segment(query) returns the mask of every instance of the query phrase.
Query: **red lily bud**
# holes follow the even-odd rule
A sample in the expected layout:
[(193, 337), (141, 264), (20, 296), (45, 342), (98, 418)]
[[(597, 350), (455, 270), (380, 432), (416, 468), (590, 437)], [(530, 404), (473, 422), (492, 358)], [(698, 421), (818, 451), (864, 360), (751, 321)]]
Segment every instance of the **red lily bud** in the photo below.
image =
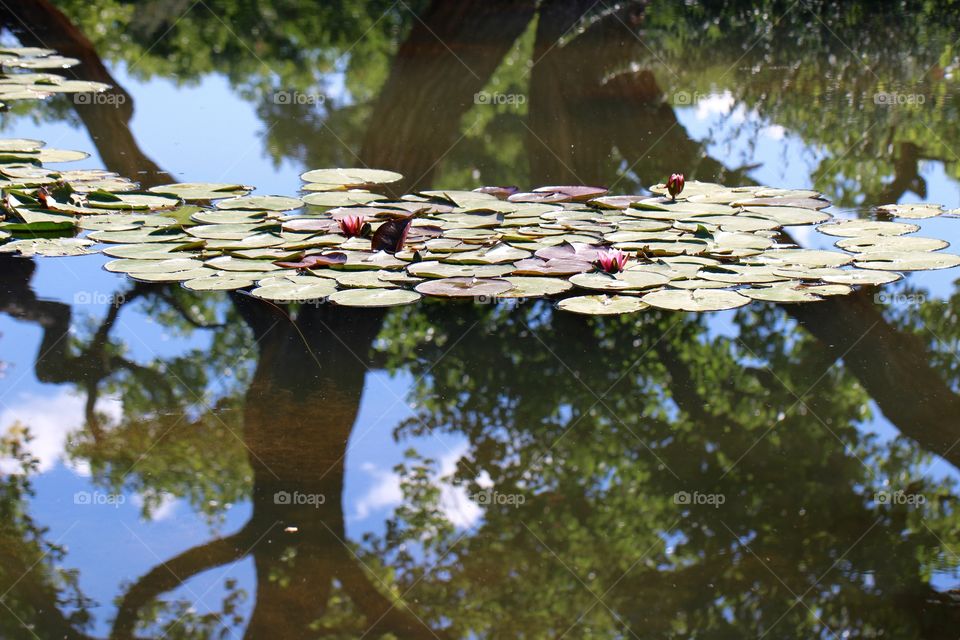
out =
[(673, 173), (670, 177), (666, 184), (666, 188), (672, 199), (676, 199), (676, 196), (682, 192), (684, 187), (684, 175), (681, 173)]

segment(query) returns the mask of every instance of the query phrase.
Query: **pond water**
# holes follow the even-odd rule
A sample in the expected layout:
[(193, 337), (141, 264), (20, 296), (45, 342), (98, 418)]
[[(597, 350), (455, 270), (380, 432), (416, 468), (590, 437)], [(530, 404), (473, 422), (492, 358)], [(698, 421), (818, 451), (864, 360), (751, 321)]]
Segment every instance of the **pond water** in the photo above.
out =
[[(958, 481), (960, 458), (960, 321), (955, 270), (923, 272), (886, 287), (807, 305), (754, 304), (732, 311), (696, 315), (658, 311), (599, 318), (559, 313), (546, 301), (488, 304), (436, 301), (382, 311), (306, 305), (292, 318), (249, 297), (140, 284), (103, 270), (104, 256), (23, 259), (0, 260), (0, 430), (7, 435), (0, 467), (0, 636), (7, 638), (955, 638), (960, 620)], [(317, 167), (372, 166), (401, 172), (406, 190), (491, 185), (600, 184), (617, 193), (641, 193), (676, 170), (704, 181), (817, 189), (833, 201), (837, 217), (871, 217), (875, 205), (918, 201), (959, 208), (956, 9), (951, 3), (670, 3), (427, 1), (310, 3), (23, 1), (0, 9), (4, 43), (54, 48), (83, 62), (64, 74), (116, 87), (86, 102), (68, 97), (15, 103), (0, 116), (0, 134), (92, 153), (75, 167), (107, 168), (149, 186), (178, 180), (256, 184), (258, 194), (296, 194), (302, 172)], [(923, 235), (960, 239), (956, 219), (919, 220)], [(835, 240), (811, 231), (794, 235), (803, 247), (826, 248)]]

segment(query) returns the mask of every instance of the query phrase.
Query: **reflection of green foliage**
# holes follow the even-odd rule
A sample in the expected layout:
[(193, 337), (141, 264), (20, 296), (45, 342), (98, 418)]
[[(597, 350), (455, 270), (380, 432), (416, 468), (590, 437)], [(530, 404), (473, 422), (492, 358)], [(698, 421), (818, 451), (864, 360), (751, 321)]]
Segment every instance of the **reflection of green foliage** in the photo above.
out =
[[(144, 311), (166, 332), (189, 339), (222, 314), (224, 330), (210, 331), (210, 343), (172, 357), (156, 355), (146, 363), (133, 362), (123, 356), (128, 347), (115, 339), (107, 342), (104, 356), (117, 364), (117, 371), (98, 387), (102, 397), (115, 397), (123, 407), (120, 424), (91, 425), (71, 442), (70, 455), (88, 460), (95, 479), (117, 491), (127, 489), (143, 494), (145, 514), (149, 514), (167, 496), (187, 498), (193, 507), (211, 517), (245, 497), (249, 490), (246, 451), (242, 443), (242, 393), (250, 379), (250, 363), (244, 358), (250, 347), (249, 338), (232, 305), (223, 306), (220, 296), (204, 296), (174, 287), (157, 287), (153, 295), (145, 298)], [(71, 337), (78, 352), (91, 336), (82, 334)], [(140, 342), (129, 346), (141, 348)]]
[[(927, 159), (943, 161), (950, 176), (960, 177), (950, 143), (960, 136), (955, 96), (955, 3), (793, 3), (786, 0), (768, 0), (762, 3), (677, 3), (664, 0), (650, 3), (643, 13), (643, 46), (635, 49), (635, 60), (619, 62), (620, 68), (593, 68), (600, 78), (644, 64), (655, 71), (666, 95), (730, 90), (739, 105), (801, 137), (819, 159), (811, 180), (841, 207), (873, 202), (886, 190), (897, 198), (906, 190), (924, 188), (915, 174), (918, 162)], [(224, 1), (192, 6), (186, 2), (112, 2), (96, 4), (62, 0), (57, 5), (80, 26), (107, 60), (126, 64), (139, 77), (162, 75), (192, 83), (208, 73), (224, 73), (245, 99), (258, 102), (258, 112), (269, 128), (267, 148), (276, 162), (293, 157), (310, 166), (354, 165), (365, 130), (390, 124), (369, 122), (370, 107), (383, 83), (394, 51), (427, 3), (392, 4), (384, 0), (366, 2), (343, 0), (318, 7), (289, 0), (268, 9)], [(524, 181), (528, 136), (525, 106), (475, 107), (461, 120), (463, 135), (441, 164), (437, 185), (509, 184)], [(534, 21), (486, 85), (486, 91), (527, 95), (535, 27)], [(346, 101), (329, 100), (323, 105), (273, 105), (272, 91), (283, 90), (325, 95), (340, 79), (350, 95)], [(875, 104), (874, 95), (888, 92), (924, 95), (924, 105), (893, 107)], [(621, 159), (616, 148), (610, 152), (610, 172), (615, 172)], [(570, 76), (562, 82), (574, 88), (586, 80)], [(749, 121), (736, 134), (750, 139)], [(561, 48), (577, 38), (576, 31), (562, 39)], [(636, 186), (645, 186), (656, 178), (641, 176)]]
[[(659, 1), (646, 12), (653, 24), (647, 28), (655, 44), (651, 45), (674, 74), (664, 70), (657, 57), (647, 60), (657, 69), (669, 94), (679, 91), (704, 94), (714, 91), (730, 91), (738, 103), (767, 122), (780, 125), (799, 136), (822, 158), (812, 177), (814, 185), (840, 206), (858, 205), (867, 197), (871, 205), (899, 173), (896, 163), (906, 153), (901, 145), (914, 145), (920, 150), (911, 168), (921, 159), (943, 160), (954, 179), (960, 176), (950, 142), (960, 137), (955, 89), (955, 3), (792, 3), (773, 0), (762, 3), (723, 4), (721, 12), (696, 4), (681, 12)], [(899, 94), (911, 104), (889, 106), (875, 103), (889, 93)], [(923, 105), (913, 104), (915, 94), (923, 97)]]
[[(386, 329), (399, 355), (410, 347), (390, 328), (434, 326), (432, 340), (421, 348), (413, 402), (421, 411), (403, 427), (403, 433), (454, 432), (466, 434), (472, 446), (452, 480), (476, 494), (480, 475), (488, 475), (498, 493), (525, 495), (523, 506), (489, 504), (476, 531), (456, 532), (439, 518), (432, 475), (418, 465), (409, 470), (404, 484), (411, 506), (405, 506), (375, 549), (402, 567), (400, 582), (442, 618), (467, 598), (477, 615), (458, 607), (454, 622), (458, 636), (510, 633), (549, 638), (577, 622), (601, 637), (616, 637), (625, 625), (657, 635), (696, 637), (713, 632), (740, 636), (777, 624), (777, 637), (829, 635), (824, 628), (895, 629), (900, 637), (917, 637), (920, 623), (913, 611), (885, 605), (925, 593), (930, 575), (944, 565), (928, 551), (957, 536), (951, 484), (919, 479), (929, 458), (900, 443), (881, 444), (853, 428), (866, 417), (867, 396), (846, 371), (823, 360), (818, 343), (787, 328), (780, 313), (741, 311), (739, 340), (707, 336), (701, 322), (674, 319), (583, 321), (545, 315), (543, 308), (515, 309), (512, 323), (492, 309), (444, 324), (437, 308), (426, 305)], [(920, 508), (876, 503), (874, 494), (899, 488), (927, 499)], [(721, 508), (676, 505), (677, 491), (725, 495)], [(402, 545), (427, 538), (440, 563), (413, 561)], [(805, 390), (815, 383), (831, 391), (812, 393), (800, 405), (790, 389)], [(818, 622), (804, 606), (790, 607), (810, 587), (805, 599), (824, 622)], [(823, 514), (832, 514), (833, 526), (823, 527)]]
[(248, 594), (240, 587), (235, 579), (226, 579), (224, 585), (226, 592), (219, 610), (201, 613), (196, 610), (196, 603), (188, 600), (177, 600), (154, 604), (142, 617), (140, 627), (144, 637), (168, 638), (172, 640), (206, 640), (217, 637), (228, 637), (229, 629), (237, 629), (243, 622), (243, 617), (238, 610), (248, 598)]
[[(58, 567), (65, 554), (64, 548), (45, 539), (47, 530), (37, 524), (26, 511), (26, 502), (33, 494), (30, 477), (36, 470), (37, 462), (23, 448), (30, 438), (26, 429), (14, 425), (0, 443), (0, 458), (19, 467), (17, 471), (5, 476), (0, 484), (0, 590), (3, 594), (3, 605), (7, 611), (0, 619), (0, 635), (10, 638), (21, 637), (23, 620), (33, 621), (35, 631), (47, 637), (58, 637), (68, 629), (84, 629), (91, 620), (86, 608), (93, 604), (79, 592), (77, 572)], [(74, 610), (70, 615), (60, 614), (61, 609)]]
[[(283, 88), (296, 89), (319, 88), (323, 75), (346, 70), (349, 89), (363, 100), (385, 75), (386, 57), (396, 36), (413, 18), (410, 12), (386, 0), (359, 1), (341, 0), (319, 4), (287, 0), (265, 6), (222, 0), (200, 4), (162, 1), (128, 2), (117, 0), (93, 5), (73, 0), (62, 0), (55, 3), (85, 31), (105, 60), (128, 63), (130, 72), (139, 77), (172, 76), (190, 83), (209, 73), (223, 73), (246, 92), (256, 89)], [(417, 10), (422, 3), (412, 2), (407, 5)]]

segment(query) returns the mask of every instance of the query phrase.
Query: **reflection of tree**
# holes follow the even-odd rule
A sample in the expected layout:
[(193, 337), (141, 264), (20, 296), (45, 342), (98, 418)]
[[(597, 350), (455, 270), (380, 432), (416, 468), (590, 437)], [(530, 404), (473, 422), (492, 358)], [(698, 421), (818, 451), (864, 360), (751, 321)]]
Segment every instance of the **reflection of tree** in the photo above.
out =
[[(475, 317), (481, 323), (432, 367), (445, 349), (444, 310), (425, 308), (391, 326), (432, 326), (434, 333), (413, 373), (425, 373), (413, 401), (422, 410), (401, 432), (453, 431), (464, 434), (472, 444), (455, 477), (472, 493), (482, 491), (477, 477), (488, 475), (496, 492), (526, 496), (523, 506), (487, 504), (484, 523), (468, 536), (429, 541), (432, 547), (453, 550), (426, 574), (420, 561), (398, 550), (423, 538), (426, 531), (445, 531), (427, 503), (395, 525), (376, 553), (402, 562), (401, 583), (441, 610), (452, 605), (450, 594), (465, 592), (476, 611), (509, 610), (509, 619), (468, 613), (455, 619), (456, 633), (558, 635), (576, 623), (604, 638), (629, 629), (638, 636), (737, 637), (775, 629), (772, 637), (831, 636), (825, 629), (896, 629), (899, 637), (949, 637), (960, 612), (928, 583), (929, 571), (940, 563), (923, 550), (957, 536), (951, 485), (918, 480), (927, 457), (901, 444), (878, 444), (856, 430), (869, 398), (856, 378), (863, 366), (830, 367), (838, 354), (814, 338), (784, 330), (782, 314), (741, 314), (739, 339), (706, 338), (705, 327), (697, 321), (678, 322), (676, 317), (604, 322), (557, 317), (546, 320), (540, 307)], [(927, 496), (923, 509), (874, 504), (874, 493), (901, 488)], [(678, 507), (673, 500), (678, 491), (724, 495), (723, 506)], [(886, 400), (910, 406), (914, 400), (884, 386)], [(913, 355), (895, 363), (920, 379), (929, 367), (909, 368)], [(409, 479), (408, 496), (420, 495), (422, 476)], [(886, 348), (873, 353), (872, 365), (897, 354)], [(923, 439), (941, 454), (949, 447)], [(399, 353), (409, 351), (398, 333)]]
[[(347, 544), (343, 521), (342, 490), (347, 441), (354, 424), (367, 367), (364, 359), (381, 323), (381, 312), (346, 312), (328, 307), (307, 309), (297, 320), (297, 325), (280, 325), (260, 303), (238, 301), (242, 313), (253, 328), (259, 352), (257, 369), (247, 394), (244, 409), (243, 437), (253, 472), (253, 515), (238, 533), (197, 546), (162, 564), (137, 581), (125, 594), (114, 627), (114, 638), (129, 638), (136, 625), (138, 611), (162, 593), (201, 572), (252, 555), (258, 575), (256, 605), (245, 636), (251, 638), (284, 636), (293, 637), (324, 617), (330, 604), (339, 600), (331, 590), (334, 580), (354, 605), (356, 617), (349, 627), (329, 632), (394, 633), (401, 637), (434, 637), (424, 623), (376, 586)], [(287, 503), (277, 496), (323, 496), (322, 505)], [(310, 336), (306, 345), (299, 334)]]
[[(515, 309), (427, 304), (387, 316), (328, 308), (304, 308), (294, 324), (239, 296), (226, 306), (172, 287), (136, 286), (126, 300), (148, 304), (161, 323), (188, 332), (212, 325), (213, 345), (181, 357), (134, 363), (112, 335), (122, 308), (113, 308), (89, 334), (68, 340), (69, 308), (37, 299), (28, 287), (30, 261), (9, 260), (3, 271), (20, 284), (1, 303), (5, 311), (46, 328), (36, 373), (42, 381), (75, 382), (87, 390), (89, 420), (70, 451), (90, 462), (97, 480), (151, 495), (188, 496), (195, 507), (252, 497), (253, 516), (238, 532), (190, 548), (139, 578), (122, 596), (113, 635), (126, 638), (154, 623), (157, 598), (200, 573), (250, 555), (257, 569), (257, 601), (247, 637), (301, 637), (314, 627), (317, 635), (352, 637), (366, 632), (428, 638), (441, 626), (452, 637), (556, 637), (581, 624), (600, 636), (740, 637), (769, 631), (769, 637), (828, 636), (825, 627), (898, 637), (948, 637), (958, 620), (950, 599), (929, 585), (957, 533), (952, 485), (916, 479), (931, 453), (955, 463), (955, 378), (928, 365), (937, 356), (859, 296), (789, 310), (809, 331), (801, 334), (773, 307), (752, 307), (738, 315), (739, 341), (714, 337), (700, 320), (655, 315), (598, 321), (554, 315), (543, 305)], [(548, 2), (540, 10), (534, 52), (545, 57), (532, 78), (530, 128), (559, 154), (532, 153), (533, 172), (545, 179), (609, 174), (604, 153), (614, 146), (646, 172), (663, 170), (643, 152), (647, 131), (671, 131), (676, 121), (651, 73), (616, 73), (601, 83), (590, 73), (611, 70), (633, 54), (628, 11), (599, 18), (572, 40), (561, 38), (580, 17)], [(523, 506), (488, 504), (477, 530), (462, 537), (439, 512), (428, 464), (417, 464), (405, 478), (409, 498), (384, 540), (362, 547), (345, 542), (342, 499), (344, 458), (356, 415), (372, 342), (380, 332), (394, 366), (421, 374), (415, 394), (420, 413), (400, 434), (447, 430), (466, 435), (470, 445), (456, 478), (477, 493), (484, 471), (498, 492), (525, 495)], [(439, 121), (437, 139), (454, 136), (475, 79), (467, 77), (439, 113), (397, 113), (406, 124), (386, 147), (413, 180), (425, 157), (412, 148), (423, 127)], [(26, 621), (65, 607), (64, 587), (46, 573), (11, 593)], [(927, 452), (872, 440), (856, 430), (871, 397), (900, 431)], [(2, 567), (14, 574), (39, 556), (35, 533), (13, 527)], [(922, 508), (875, 504), (872, 495), (886, 483), (929, 498)], [(125, 408), (121, 425), (101, 424), (92, 408), (102, 390), (120, 394)], [(725, 495), (723, 508), (680, 508), (672, 498), (679, 490)], [(50, 637), (74, 637), (83, 619), (56, 615), (45, 618)], [(485, 50), (482, 79), (530, 17)], [(295, 492), (326, 497), (321, 507), (278, 504), (274, 495)], [(701, 151), (677, 129), (669, 141), (689, 167)], [(241, 377), (222, 390), (216, 372), (255, 362), (252, 381)], [(421, 14), (429, 26), (463, 30), (437, 7)], [(614, 45), (594, 66), (586, 54), (594, 37)], [(412, 58), (430, 42), (423, 29), (412, 31), (406, 46)], [(399, 60), (386, 87), (418, 77)], [(637, 110), (637, 132), (617, 132), (614, 125)], [(559, 81), (572, 68), (591, 78), (570, 88)], [(547, 105), (551, 99), (565, 108), (561, 124), (551, 123)], [(447, 55), (434, 71), (443, 76), (461, 63)], [(560, 155), (564, 141), (580, 135), (574, 155)], [(596, 101), (611, 116), (590, 123)], [(484, 11), (470, 2), (455, 11)], [(8, 507), (22, 510), (22, 493)], [(708, 158), (704, 172), (721, 170)]]
[(3, 4), (0, 8), (0, 25), (13, 31), (24, 45), (51, 48), (66, 56), (77, 58), (81, 63), (65, 72), (77, 78), (105, 83), (113, 87), (107, 91), (112, 99), (107, 105), (75, 102), (75, 109), (91, 136), (104, 163), (114, 171), (121, 175), (135, 178), (146, 186), (171, 182), (170, 176), (164, 172), (141, 151), (129, 127), (133, 112), (133, 104), (130, 96), (118, 84), (104, 65), (91, 42), (68, 18), (47, 0), (30, 0), (13, 6)]
[(395, 54), (390, 75), (382, 88), (368, 125), (361, 157), (370, 166), (402, 168), (408, 181), (400, 188), (404, 191), (430, 184), (436, 166), (457, 142), (462, 117), (474, 104), (474, 97), (485, 85), (503, 58), (534, 16), (534, 0), (514, 0), (494, 2), (487, 0), (469, 0), (454, 3), (435, 0), (415, 25)]
[[(925, 159), (944, 162), (950, 175), (957, 173), (950, 142), (957, 138), (955, 101), (951, 95), (955, 17), (942, 4), (789, 2), (630, 2), (613, 5), (576, 1), (475, 3), (344, 1), (315, 6), (287, 0), (268, 16), (262, 8), (221, 0), (190, 8), (189, 3), (106, 1), (93, 10), (84, 1), (60, 0), (56, 4), (84, 30), (107, 60), (128, 62), (139, 75), (168, 74), (188, 83), (212, 72), (224, 73), (248, 100), (259, 100), (271, 154), (317, 166), (362, 161), (407, 170), (409, 180), (424, 184), (472, 181), (474, 169), (486, 180), (607, 182), (622, 169), (634, 167), (617, 185), (626, 190), (648, 185), (676, 167), (703, 178), (739, 181), (742, 175), (705, 156), (702, 145), (687, 138), (665, 97), (729, 91), (738, 106), (797, 135), (823, 155), (811, 178), (840, 205), (877, 204), (926, 190), (918, 168)], [(322, 109), (272, 103), (275, 89), (325, 95), (331, 74), (345, 72), (346, 101), (327, 100)], [(474, 91), (502, 89), (529, 97), (526, 110), (471, 105)], [(874, 104), (874, 95), (885, 93), (924, 94), (925, 105), (898, 108)], [(10, 9), (16, 15), (33, 15), (41, 1)], [(760, 134), (741, 127), (738, 135), (747, 142)], [(496, 10), (497, 30), (489, 18)]]
[[(86, 637), (81, 631), (90, 621), (85, 607), (91, 604), (79, 591), (76, 574), (56, 567), (54, 563), (62, 558), (65, 552), (62, 546), (47, 542), (44, 538), (45, 530), (34, 522), (25, 509), (25, 501), (32, 493), (27, 475), (34, 470), (35, 462), (23, 448), (23, 433), (16, 431), (0, 440), (0, 456), (18, 465), (20, 470), (0, 479), (0, 593), (5, 594), (0, 600), (4, 613), (0, 617), (0, 634), (9, 638), (20, 637), (28, 623), (34, 633), (43, 637), (81, 640)], [(64, 614), (63, 609), (74, 609), (72, 614)]]

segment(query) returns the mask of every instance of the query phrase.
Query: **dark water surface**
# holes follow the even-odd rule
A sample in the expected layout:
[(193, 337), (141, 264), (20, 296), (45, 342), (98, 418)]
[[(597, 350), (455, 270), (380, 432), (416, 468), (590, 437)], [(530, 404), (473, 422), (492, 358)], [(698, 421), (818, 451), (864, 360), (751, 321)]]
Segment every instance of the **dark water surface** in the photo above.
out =
[[(172, 286), (137, 284), (101, 269), (104, 257), (0, 260), (0, 431), (6, 435), (0, 471), (0, 638), (957, 638), (960, 634), (958, 471), (960, 463), (960, 301), (954, 272), (925, 272), (885, 288), (805, 306), (751, 305), (735, 311), (701, 315), (660, 312), (596, 319), (557, 313), (545, 301), (505, 305), (429, 303), (378, 312), (309, 305), (290, 318), (243, 295), (197, 294)], [(372, 166), (404, 173), (403, 189), (584, 183), (636, 194), (676, 170), (700, 180), (820, 189), (838, 216), (869, 216), (877, 204), (927, 201), (960, 207), (960, 116), (957, 99), (960, 10), (952, 3), (887, 2), (647, 3), (492, 1), (302, 2), (21, 0), (0, 5), (5, 42), (52, 47), (83, 62), (65, 74), (115, 86), (92, 104), (66, 98), (19, 105), (0, 115), (0, 136), (41, 138), (53, 146), (92, 152), (82, 167), (105, 167), (149, 185), (177, 180), (255, 184), (259, 193), (296, 194), (303, 170), (329, 166)], [(957, 220), (923, 221), (924, 235), (958, 239)], [(796, 237), (804, 247), (826, 247), (831, 240), (811, 230)]]

